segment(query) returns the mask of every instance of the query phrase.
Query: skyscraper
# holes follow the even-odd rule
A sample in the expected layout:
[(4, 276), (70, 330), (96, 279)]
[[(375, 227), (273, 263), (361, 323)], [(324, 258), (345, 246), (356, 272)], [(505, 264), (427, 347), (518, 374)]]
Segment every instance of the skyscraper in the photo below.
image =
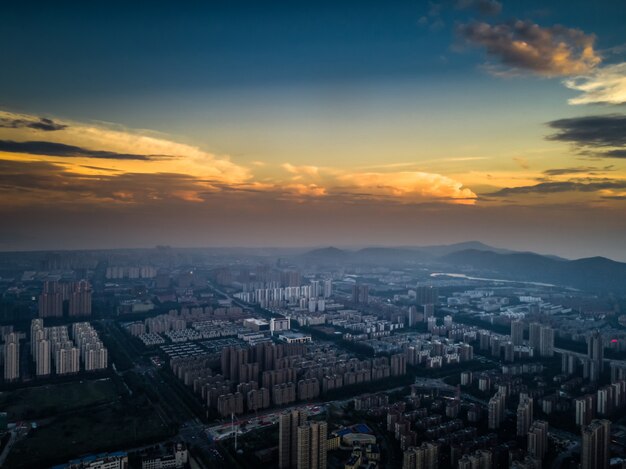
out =
[(539, 420), (535, 420), (532, 424), (528, 433), (527, 451), (530, 456), (540, 461), (543, 459), (547, 451), (548, 437), (548, 432), (549, 426), (547, 421)]
[(302, 425), (297, 428), (297, 469), (326, 469), (327, 465), (327, 422), (309, 422)]
[(517, 320), (511, 322), (511, 340), (514, 346), (518, 346), (523, 345), (523, 339), (524, 325), (522, 321)]
[(279, 469), (290, 468), (295, 468), (297, 464), (298, 438), (297, 429), (306, 422), (306, 413), (295, 410), (290, 412), (286, 412), (280, 415), (279, 420)]
[(537, 323), (538, 322), (534, 322), (529, 325), (529, 345), (535, 350), (535, 354), (539, 354), (541, 338), (541, 324)]
[(402, 469), (437, 469), (439, 466), (439, 447), (436, 443), (430, 442), (424, 442), (420, 447), (411, 447), (406, 450), (403, 455), (403, 462)]
[(56, 351), (55, 356), (56, 373), (59, 375), (77, 373), (80, 371), (80, 350), (69, 343), (64, 345)]
[(488, 429), (495, 429), (499, 428), (502, 421), (504, 420), (506, 408), (506, 396), (503, 392), (498, 392), (488, 401)]
[(71, 292), (69, 296), (69, 316), (90, 316), (92, 311), (92, 294), (91, 285), (86, 280), (82, 280), (73, 284)]
[(542, 326), (540, 332), (540, 345), (539, 349), (541, 357), (552, 357), (554, 354), (554, 330), (550, 327), (546, 326)]
[(4, 365), (4, 381), (14, 381), (18, 379), (20, 375), (20, 359), (19, 338), (17, 334), (12, 332), (6, 336), (3, 349)]
[(35, 361), (36, 373), (37, 376), (47, 376), (51, 374), (51, 352), (50, 341), (45, 339), (37, 340), (36, 347)]
[(431, 286), (420, 286), (416, 288), (416, 303), (419, 305), (425, 305), (430, 304), (434, 305), (438, 303), (438, 288)]
[(325, 279), (323, 283), (323, 294), (324, 298), (328, 298), (332, 296), (333, 287), (332, 284), (332, 280), (330, 279)]
[(356, 284), (352, 286), (352, 302), (355, 304), (367, 304), (369, 301), (369, 286), (367, 285)]
[(414, 306), (410, 306), (407, 313), (407, 326), (409, 327), (413, 327), (417, 322), (417, 308)]
[(63, 295), (59, 284), (55, 281), (46, 281), (44, 283), (42, 292), (39, 297), (38, 308), (39, 318), (51, 317), (63, 317)]
[(595, 363), (595, 367), (596, 373), (601, 373), (604, 368), (604, 355), (603, 340), (601, 334), (596, 330), (588, 337), (587, 341), (588, 357), (591, 361)]
[(528, 432), (530, 427), (533, 420), (533, 399), (529, 397), (525, 394), (521, 394), (519, 403), (517, 409), (517, 436), (525, 436)]
[(608, 469), (609, 465), (610, 447), (610, 438), (611, 422), (607, 420), (593, 420), (590, 425), (583, 428), (582, 435), (581, 469)]
[(574, 399), (575, 409), (575, 414), (576, 424), (582, 427), (589, 425), (595, 416), (596, 404), (596, 395), (592, 394), (588, 394), (584, 396)]

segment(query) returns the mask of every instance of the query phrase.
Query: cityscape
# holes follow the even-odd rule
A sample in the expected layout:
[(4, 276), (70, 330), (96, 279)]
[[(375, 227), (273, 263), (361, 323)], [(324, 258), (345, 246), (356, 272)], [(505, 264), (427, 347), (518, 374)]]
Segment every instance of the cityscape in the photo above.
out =
[[(594, 291), (553, 283), (517, 280), (505, 271), (489, 270), (454, 260), (472, 254), (541, 262), (542, 256), (510, 252), (498, 254), (496, 249), (475, 241), (452, 245), (415, 248), (378, 248), (349, 251), (331, 247), (310, 250), (174, 248), (92, 251), (7, 253), (1, 254), (3, 384), (2, 401), (3, 463), (10, 467), (126, 468), (199, 467), (358, 468), (362, 467), (443, 468), (576, 468), (622, 467), (626, 462), (626, 290)], [(625, 272), (626, 264), (613, 263)]]
[(0, 318), (0, 468), (29, 469), (626, 469), (626, 2), (459, 0), (248, 2), (71, 2), (7, 2), (0, 11)]

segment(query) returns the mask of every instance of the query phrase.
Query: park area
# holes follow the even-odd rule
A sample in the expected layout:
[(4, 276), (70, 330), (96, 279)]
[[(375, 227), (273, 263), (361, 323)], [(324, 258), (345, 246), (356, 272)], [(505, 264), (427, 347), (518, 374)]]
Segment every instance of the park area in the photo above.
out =
[(97, 380), (66, 383), (24, 388), (14, 391), (0, 393), (0, 409), (8, 413), (8, 421), (35, 420), (55, 416), (93, 406), (113, 402), (119, 398), (115, 385), (110, 378)]

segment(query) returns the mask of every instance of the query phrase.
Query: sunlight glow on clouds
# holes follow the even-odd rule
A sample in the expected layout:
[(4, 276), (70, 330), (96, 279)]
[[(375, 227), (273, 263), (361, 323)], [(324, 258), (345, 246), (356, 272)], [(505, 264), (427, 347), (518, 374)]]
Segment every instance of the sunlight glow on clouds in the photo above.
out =
[(488, 55), (500, 61), (507, 69), (504, 73), (512, 72), (513, 74), (527, 71), (548, 77), (580, 75), (588, 72), (600, 63), (601, 59), (594, 49), (595, 36), (577, 29), (560, 26), (543, 27), (530, 21), (516, 20), (510, 23), (494, 25), (482, 22), (475, 22), (460, 25), (457, 29), (458, 35), (468, 43), (483, 46), (486, 50)]
[[(84, 201), (113, 202), (124, 205), (171, 198), (194, 203), (208, 202), (212, 194), (227, 191), (231, 193), (264, 193), (281, 197), (285, 194), (311, 198), (339, 196), (348, 203), (351, 198), (409, 203), (436, 202), (462, 204), (474, 204), (478, 196), (460, 182), (440, 174), (416, 171), (390, 172), (349, 172), (337, 168), (285, 163), (279, 167), (288, 175), (278, 170), (262, 182), (256, 181), (250, 168), (236, 163), (224, 156), (217, 156), (196, 147), (174, 141), (164, 136), (147, 132), (57, 120), (0, 112), (0, 150), (6, 169), (24, 174), (18, 185), (13, 185), (12, 200), (33, 200), (22, 193), (53, 193), (56, 200), (66, 197), (71, 202), (78, 193)], [(35, 185), (28, 184), (34, 176)], [(252, 162), (252, 167), (260, 166)]]
[(568, 103), (573, 105), (588, 104), (621, 104), (626, 103), (626, 62), (617, 64), (604, 66), (596, 69), (588, 74), (575, 77), (564, 81), (565, 86), (573, 90), (582, 92), (579, 96), (569, 99)]

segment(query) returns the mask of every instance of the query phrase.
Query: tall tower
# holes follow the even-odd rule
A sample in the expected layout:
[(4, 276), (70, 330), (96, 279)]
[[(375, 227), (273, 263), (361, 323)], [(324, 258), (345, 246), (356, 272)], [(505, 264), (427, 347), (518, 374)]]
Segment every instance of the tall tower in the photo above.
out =
[(35, 357), (36, 371), (36, 376), (47, 376), (51, 374), (51, 351), (50, 344), (49, 340), (42, 339), (38, 341), (36, 345), (36, 353)]
[(296, 467), (297, 463), (298, 440), (297, 429), (306, 422), (306, 414), (297, 410), (293, 410), (295, 411), (282, 413), (279, 418), (279, 468), (282, 469)]
[(39, 297), (38, 310), (40, 318), (51, 317), (63, 317), (63, 297), (62, 292), (58, 283), (54, 281), (46, 281), (44, 283), (42, 292)]
[(523, 345), (523, 337), (524, 325), (522, 321), (517, 320), (511, 322), (511, 340), (514, 346), (518, 346)]
[(4, 363), (4, 381), (14, 381), (18, 379), (20, 374), (19, 343), (19, 336), (15, 333), (11, 333), (6, 336), (3, 349)]
[(611, 422), (607, 420), (593, 420), (590, 425), (583, 428), (582, 435), (581, 469), (608, 469), (609, 465), (610, 448), (609, 450)]
[(547, 451), (548, 433), (549, 426), (547, 421), (539, 420), (535, 420), (532, 424), (528, 433), (528, 443), (527, 450), (530, 456), (540, 461), (543, 459)]
[(533, 420), (533, 399), (524, 394), (525, 395), (520, 395), (520, 399), (519, 404), (517, 408), (517, 436), (525, 436), (528, 432), (530, 427)]
[(297, 428), (297, 469), (326, 469), (327, 465), (327, 422), (309, 422)]
[(69, 316), (90, 316), (92, 311), (92, 294), (91, 285), (86, 280), (82, 280), (72, 285), (72, 290), (69, 297)]
[(529, 325), (529, 345), (535, 350), (535, 354), (539, 354), (540, 349), (541, 335), (541, 324), (534, 322)]
[(503, 392), (498, 392), (488, 401), (488, 429), (495, 429), (499, 428), (505, 416), (506, 396)]
[(596, 330), (589, 336), (587, 340), (588, 358), (596, 363), (597, 371), (602, 372), (603, 371), (604, 355), (603, 340), (601, 334)]
[(540, 330), (540, 355), (543, 357), (552, 357), (554, 354), (554, 330), (550, 327), (546, 326), (542, 326)]

